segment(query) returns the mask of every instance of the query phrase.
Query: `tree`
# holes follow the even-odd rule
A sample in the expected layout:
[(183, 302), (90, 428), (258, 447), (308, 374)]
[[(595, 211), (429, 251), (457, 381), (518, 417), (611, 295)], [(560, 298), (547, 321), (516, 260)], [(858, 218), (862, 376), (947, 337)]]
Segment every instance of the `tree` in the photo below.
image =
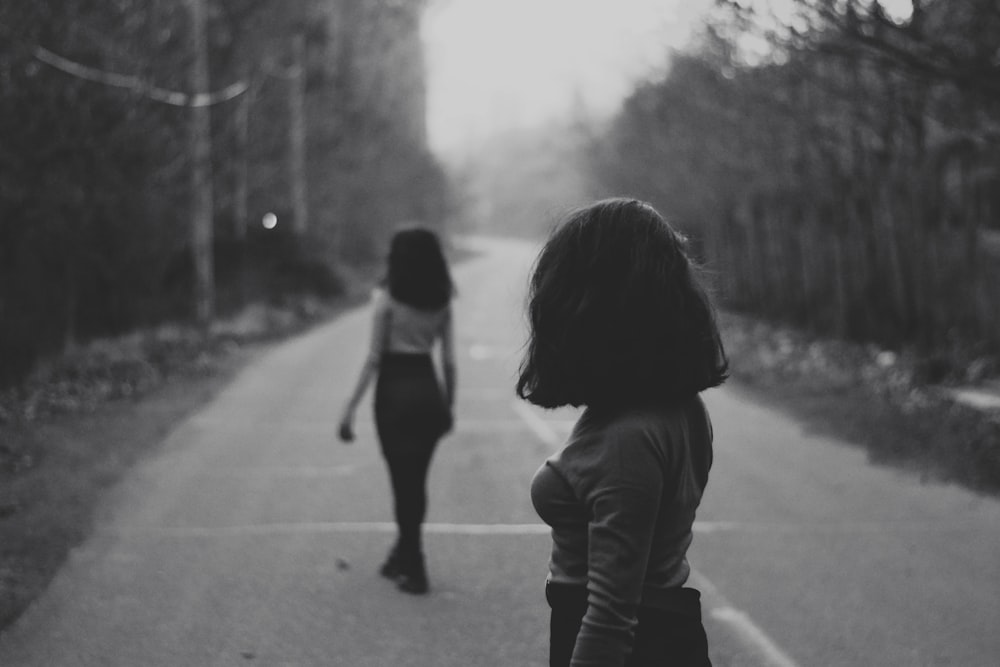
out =
[[(723, 278), (725, 298), (732, 306), (802, 323), (827, 332), (890, 344), (949, 345), (958, 338), (1000, 351), (997, 259), (982, 251), (982, 234), (996, 225), (998, 172), (996, 87), (1000, 70), (990, 54), (1000, 40), (1000, 17), (995, 3), (978, 0), (915, 3), (911, 16), (891, 16), (878, 2), (796, 0), (797, 14), (765, 19), (752, 3), (719, 2), (724, 11), (706, 31), (699, 52), (677, 57), (666, 79), (638, 88), (593, 153), (597, 177), (646, 196), (675, 214), (701, 238), (707, 259)], [(769, 38), (771, 49), (747, 51), (748, 34)]]
[[(418, 29), (422, 4), (384, 0), (307, 0), (290, 4), (274, 0), (199, 0), (195, 5), (165, 0), (39, 0), (0, 5), (0, 174), (0, 385), (22, 378), (39, 355), (53, 353), (82, 340), (168, 319), (189, 319), (195, 314), (194, 277), (198, 274), (202, 305), (215, 295), (223, 312), (249, 297), (268, 298), (285, 289), (305, 289), (350, 254), (378, 255), (382, 241), (396, 222), (417, 217), (433, 222), (444, 214), (444, 180), (423, 136), (423, 76)], [(288, 70), (303, 59), (304, 97), (298, 132), (291, 133)], [(188, 139), (192, 115), (211, 120), (199, 130), (197, 146), (214, 145), (208, 170), (204, 150), (194, 162)], [(205, 50), (193, 49), (189, 8), (204, 6)], [(295, 202), (310, 218), (297, 235), (282, 232)], [(283, 224), (274, 235), (247, 223), (274, 210)], [(191, 235), (193, 193), (213, 193), (203, 200), (198, 236)], [(192, 114), (191, 94), (212, 89), (211, 108)], [(189, 76), (199, 51), (208, 55), (196, 82)], [(289, 148), (289, 135), (300, 138), (298, 157)], [(214, 309), (201, 306), (203, 324)]]

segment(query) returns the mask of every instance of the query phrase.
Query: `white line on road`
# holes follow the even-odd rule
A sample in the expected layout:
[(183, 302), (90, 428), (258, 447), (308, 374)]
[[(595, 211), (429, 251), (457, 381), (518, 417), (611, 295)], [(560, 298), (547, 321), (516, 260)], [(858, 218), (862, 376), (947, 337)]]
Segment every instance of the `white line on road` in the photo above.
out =
[(699, 573), (691, 570), (689, 581), (693, 586), (712, 599), (714, 603), (708, 614), (713, 618), (729, 625), (746, 641), (757, 649), (765, 660), (768, 667), (798, 667), (797, 663), (786, 654), (764, 631), (752, 621), (749, 615), (735, 607), (727, 600), (709, 580)]
[[(503, 433), (523, 431), (525, 424), (522, 420), (515, 418), (470, 418), (462, 417), (460, 413), (455, 424), (455, 434)], [(358, 422), (354, 431), (359, 434), (369, 435), (375, 432), (374, 424), (370, 422)], [(558, 445), (559, 437), (552, 428), (553, 446)], [(544, 424), (547, 423), (536, 417)]]
[[(390, 533), (398, 530), (394, 522), (275, 522), (249, 524), (210, 526), (129, 526), (113, 531), (119, 534), (147, 534), (177, 537), (201, 537), (251, 535), (295, 534), (338, 533)], [(531, 535), (549, 534), (550, 528), (541, 523), (489, 523), (485, 524), (467, 523), (424, 523), (424, 531), (429, 534), (462, 535)], [(695, 522), (694, 532), (711, 532), (727, 528), (729, 524), (709, 522)]]
[[(398, 529), (394, 522), (288, 522), (214, 526), (131, 526), (112, 531), (119, 534), (146, 534), (177, 537), (208, 537), (254, 535), (336, 533), (393, 533)], [(472, 535), (540, 535), (549, 533), (549, 526), (539, 523), (515, 524), (474, 524), (424, 523), (424, 533), (433, 534)]]
[(521, 524), (463, 524), (429, 523), (424, 525), (424, 532), (440, 534), (481, 535), (523, 535), (550, 534), (549, 526), (541, 523)]
[(352, 464), (331, 466), (311, 466), (263, 465), (252, 467), (238, 467), (202, 470), (193, 471), (200, 477), (223, 478), (259, 478), (263, 479), (286, 478), (322, 478), (350, 476), (358, 471), (359, 466)]

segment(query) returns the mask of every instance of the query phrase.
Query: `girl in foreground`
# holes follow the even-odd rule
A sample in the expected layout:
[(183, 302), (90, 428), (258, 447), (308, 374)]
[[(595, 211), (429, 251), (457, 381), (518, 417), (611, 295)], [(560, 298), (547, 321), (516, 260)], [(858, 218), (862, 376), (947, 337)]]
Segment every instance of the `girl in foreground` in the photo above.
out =
[[(421, 529), (427, 506), (426, 482), (431, 459), (439, 439), (452, 428), (452, 408), (455, 396), (455, 372), (451, 300), (454, 292), (449, 270), (438, 239), (432, 231), (420, 227), (398, 231), (392, 239), (384, 288), (376, 292), (374, 317), (369, 353), (353, 393), (344, 410), (340, 426), (340, 438), (346, 442), (352, 441), (355, 410), (373, 377), (377, 377), (374, 408), (376, 425), (382, 452), (390, 474), (398, 533), (397, 541), (380, 571), (383, 576), (395, 580), (404, 592), (422, 594), (429, 590), (421, 539)], [(444, 388), (439, 385), (432, 358), (432, 349), (440, 343)]]
[(529, 293), (530, 339), (517, 384), (518, 395), (541, 407), (586, 406), (565, 447), (544, 463), (532, 479), (531, 498), (538, 514), (552, 529), (553, 544), (545, 593), (551, 610), (550, 665), (580, 667), (710, 666), (698, 590), (685, 587), (690, 569), (685, 555), (692, 540), (692, 527), (712, 462), (712, 426), (699, 393), (726, 380), (728, 366), (710, 302), (685, 251), (685, 240), (647, 203), (629, 199), (609, 199), (573, 212), (551, 236), (536, 262)]

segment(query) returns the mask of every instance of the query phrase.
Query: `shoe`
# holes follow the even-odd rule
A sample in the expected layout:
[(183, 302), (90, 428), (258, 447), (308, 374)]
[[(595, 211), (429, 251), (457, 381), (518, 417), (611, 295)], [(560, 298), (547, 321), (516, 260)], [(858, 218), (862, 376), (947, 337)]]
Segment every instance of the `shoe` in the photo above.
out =
[(395, 550), (392, 550), (387, 559), (380, 568), (379, 572), (381, 576), (391, 580), (398, 580), (403, 574), (399, 557)]
[(425, 594), (429, 592), (429, 583), (425, 574), (402, 574), (398, 580), (397, 587), (402, 591), (410, 594), (419, 595)]
[(398, 565), (392, 561), (386, 561), (381, 567), (379, 571), (380, 575), (391, 580), (397, 580), (402, 574)]
[(429, 590), (429, 584), (424, 559), (422, 554), (419, 553), (411, 558), (401, 560), (400, 575), (397, 581), (397, 585), (400, 590), (407, 593), (419, 595), (426, 594)]

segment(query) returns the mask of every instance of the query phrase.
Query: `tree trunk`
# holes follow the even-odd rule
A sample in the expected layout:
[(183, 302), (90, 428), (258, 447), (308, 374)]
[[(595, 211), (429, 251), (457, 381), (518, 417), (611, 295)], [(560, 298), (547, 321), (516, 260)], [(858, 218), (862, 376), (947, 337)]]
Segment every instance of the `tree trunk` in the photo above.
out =
[(250, 88), (238, 99), (235, 117), (235, 164), (233, 214), (233, 230), (235, 242), (242, 244), (246, 239), (249, 222), (248, 200), (249, 196), (249, 116), (252, 100), (253, 88), (252, 83)]
[(206, 13), (204, 0), (188, 0), (191, 17), (192, 67), (190, 76), (194, 96), (191, 109), (190, 134), (192, 209), (191, 219), (195, 309), (196, 321), (200, 326), (207, 328), (214, 316), (213, 211), (210, 108), (200, 97), (209, 91), (209, 75), (206, 33)]
[(306, 232), (308, 215), (306, 153), (306, 108), (305, 104), (307, 76), (305, 38), (304, 33), (298, 32), (293, 37), (293, 74), (290, 79), (289, 110), (290, 115), (289, 158), (293, 228), (296, 234), (301, 235)]
[(848, 286), (846, 280), (847, 269), (844, 254), (843, 241), (840, 233), (836, 230), (830, 230), (834, 269), (833, 274), (835, 294), (835, 334), (841, 338), (846, 338), (849, 332), (849, 313)]

